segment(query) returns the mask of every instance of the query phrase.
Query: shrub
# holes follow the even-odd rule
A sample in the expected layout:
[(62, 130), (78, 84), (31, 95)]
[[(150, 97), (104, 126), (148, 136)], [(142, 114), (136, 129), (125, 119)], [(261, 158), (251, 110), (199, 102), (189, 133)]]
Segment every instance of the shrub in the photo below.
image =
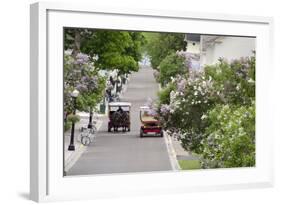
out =
[(210, 122), (208, 127), (205, 132), (206, 138), (202, 142), (204, 148), (202, 152), (202, 156), (203, 158), (202, 163), (203, 167), (213, 168), (214, 167), (249, 167), (255, 165), (255, 109), (254, 104), (250, 106), (239, 106), (219, 105), (214, 108), (208, 112), (208, 116), (205, 120)]
[(219, 103), (227, 103), (241, 105), (250, 105), (253, 98), (255, 98), (255, 57), (249, 57), (247, 58), (242, 58), (238, 60), (234, 60), (230, 64), (222, 59), (221, 58), (219, 63), (215, 65), (205, 67), (205, 76), (213, 78), (215, 93), (218, 98)]
[[(187, 81), (185, 78), (186, 77), (178, 76), (171, 82), (172, 85), (167, 86), (160, 96), (160, 117), (163, 127), (171, 134), (178, 138), (181, 142), (184, 149), (198, 153), (200, 153), (201, 147), (201, 141), (204, 136), (204, 130), (207, 125), (201, 118), (214, 104), (212, 83), (212, 79), (206, 80), (204, 76), (198, 75), (199, 76), (189, 77)], [(167, 99), (168, 92), (170, 97)], [(171, 91), (170, 88), (176, 88)], [(161, 100), (161, 97), (166, 100)]]
[(222, 59), (218, 64), (206, 67), (204, 72), (189, 73), (189, 76), (185, 75), (176, 75), (171, 81), (165, 89), (160, 92), (158, 110), (162, 125), (167, 132), (180, 140), (184, 149), (202, 155), (202, 167), (233, 167), (254, 166), (255, 162), (255, 86), (255, 57), (239, 59), (228, 63)]
[(160, 91), (158, 93), (159, 103), (162, 104), (170, 104), (170, 95), (171, 91), (175, 90), (175, 85), (172, 83), (170, 83)]
[(74, 123), (76, 123), (80, 121), (80, 116), (79, 115), (69, 114), (67, 117), (67, 121)]

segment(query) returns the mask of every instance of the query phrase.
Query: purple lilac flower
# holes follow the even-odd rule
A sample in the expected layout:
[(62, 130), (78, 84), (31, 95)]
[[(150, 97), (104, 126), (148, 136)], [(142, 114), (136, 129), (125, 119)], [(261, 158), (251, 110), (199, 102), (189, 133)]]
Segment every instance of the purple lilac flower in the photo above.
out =
[(96, 89), (98, 85), (97, 80), (94, 78), (93, 78), (88, 82), (88, 86), (89, 90), (93, 90), (92, 91)]
[(157, 114), (156, 110), (155, 110), (152, 108), (151, 107), (148, 111), (148, 115), (155, 116), (157, 116)]
[(87, 76), (83, 76), (81, 79), (81, 82), (87, 82), (88, 81), (88, 77)]
[(80, 65), (88, 63), (89, 59), (89, 56), (85, 54), (81, 53), (79, 53), (76, 55), (76, 59), (75, 64), (79, 64)]
[(78, 84), (76, 87), (76, 88), (79, 92), (83, 92), (88, 90), (87, 86), (83, 84)]
[(170, 106), (166, 104), (162, 104), (160, 110), (161, 114), (165, 115), (169, 113), (170, 111)]
[(184, 92), (184, 89), (185, 91), (187, 81), (184, 79), (180, 79), (182, 80), (178, 81), (177, 86), (177, 91), (180, 92)]

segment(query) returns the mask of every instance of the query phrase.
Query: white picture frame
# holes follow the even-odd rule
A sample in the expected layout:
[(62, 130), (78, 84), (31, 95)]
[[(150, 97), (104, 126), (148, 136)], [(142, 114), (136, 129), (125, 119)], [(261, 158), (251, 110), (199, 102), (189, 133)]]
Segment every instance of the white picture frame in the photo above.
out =
[[(94, 5), (66, 3), (53, 3), (39, 2), (31, 5), (30, 26), (30, 79), (30, 116), (31, 122), (30, 133), (30, 199), (39, 202), (44, 201), (99, 198), (108, 197), (183, 192), (260, 187), (268, 187), (273, 186), (273, 133), (269, 115), (266, 111), (266, 107), (270, 105), (271, 100), (268, 91), (271, 87), (269, 69), (273, 69), (272, 63), (273, 27), (273, 19), (269, 17), (246, 16), (175, 11), (166, 11), (114, 8), (98, 8)], [(231, 35), (256, 36), (257, 44), (256, 101), (257, 99), (256, 114), (256, 167), (250, 168), (220, 169), (178, 172), (163, 172), (128, 174), (121, 174), (75, 177), (63, 177), (62, 140), (62, 125), (61, 121), (62, 95), (63, 35), (62, 37), (63, 27), (78, 27), (152, 31), (185, 32)]]

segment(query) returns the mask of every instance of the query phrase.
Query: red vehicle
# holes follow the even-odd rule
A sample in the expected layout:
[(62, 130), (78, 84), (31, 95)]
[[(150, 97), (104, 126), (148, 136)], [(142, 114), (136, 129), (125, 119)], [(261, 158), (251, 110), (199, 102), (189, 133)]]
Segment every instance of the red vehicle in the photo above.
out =
[(149, 107), (145, 106), (141, 106), (143, 107), (140, 107), (140, 120), (142, 124), (140, 130), (140, 137), (149, 136), (158, 136), (163, 137), (163, 131), (159, 121), (156, 117), (149, 114)]

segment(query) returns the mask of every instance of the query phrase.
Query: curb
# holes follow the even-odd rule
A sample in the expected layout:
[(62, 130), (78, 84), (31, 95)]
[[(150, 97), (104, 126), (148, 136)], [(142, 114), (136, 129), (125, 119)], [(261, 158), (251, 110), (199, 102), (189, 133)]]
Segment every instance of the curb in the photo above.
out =
[(173, 170), (176, 171), (181, 170), (180, 166), (178, 162), (176, 152), (173, 146), (171, 137), (165, 132), (167, 131), (164, 131), (164, 139), (167, 149), (169, 157), (170, 163), (172, 167)]
[[(65, 160), (65, 164), (64, 169), (65, 172), (68, 172), (71, 167), (76, 163), (82, 154), (86, 151), (87, 147), (88, 146), (85, 146), (81, 144), (80, 143), (79, 147), (77, 147), (76, 151), (73, 152), (67, 160)], [(101, 120), (97, 122), (97, 132), (100, 129), (103, 123), (103, 121)]]
[[(172, 140), (170, 134), (169, 136), (165, 130), (164, 132), (164, 139), (168, 153), (170, 162), (171, 165), (173, 170), (176, 171), (181, 170), (180, 166), (177, 159), (177, 155), (173, 145)], [(158, 83), (158, 90), (161, 91), (162, 89), (162, 87), (160, 83)]]

